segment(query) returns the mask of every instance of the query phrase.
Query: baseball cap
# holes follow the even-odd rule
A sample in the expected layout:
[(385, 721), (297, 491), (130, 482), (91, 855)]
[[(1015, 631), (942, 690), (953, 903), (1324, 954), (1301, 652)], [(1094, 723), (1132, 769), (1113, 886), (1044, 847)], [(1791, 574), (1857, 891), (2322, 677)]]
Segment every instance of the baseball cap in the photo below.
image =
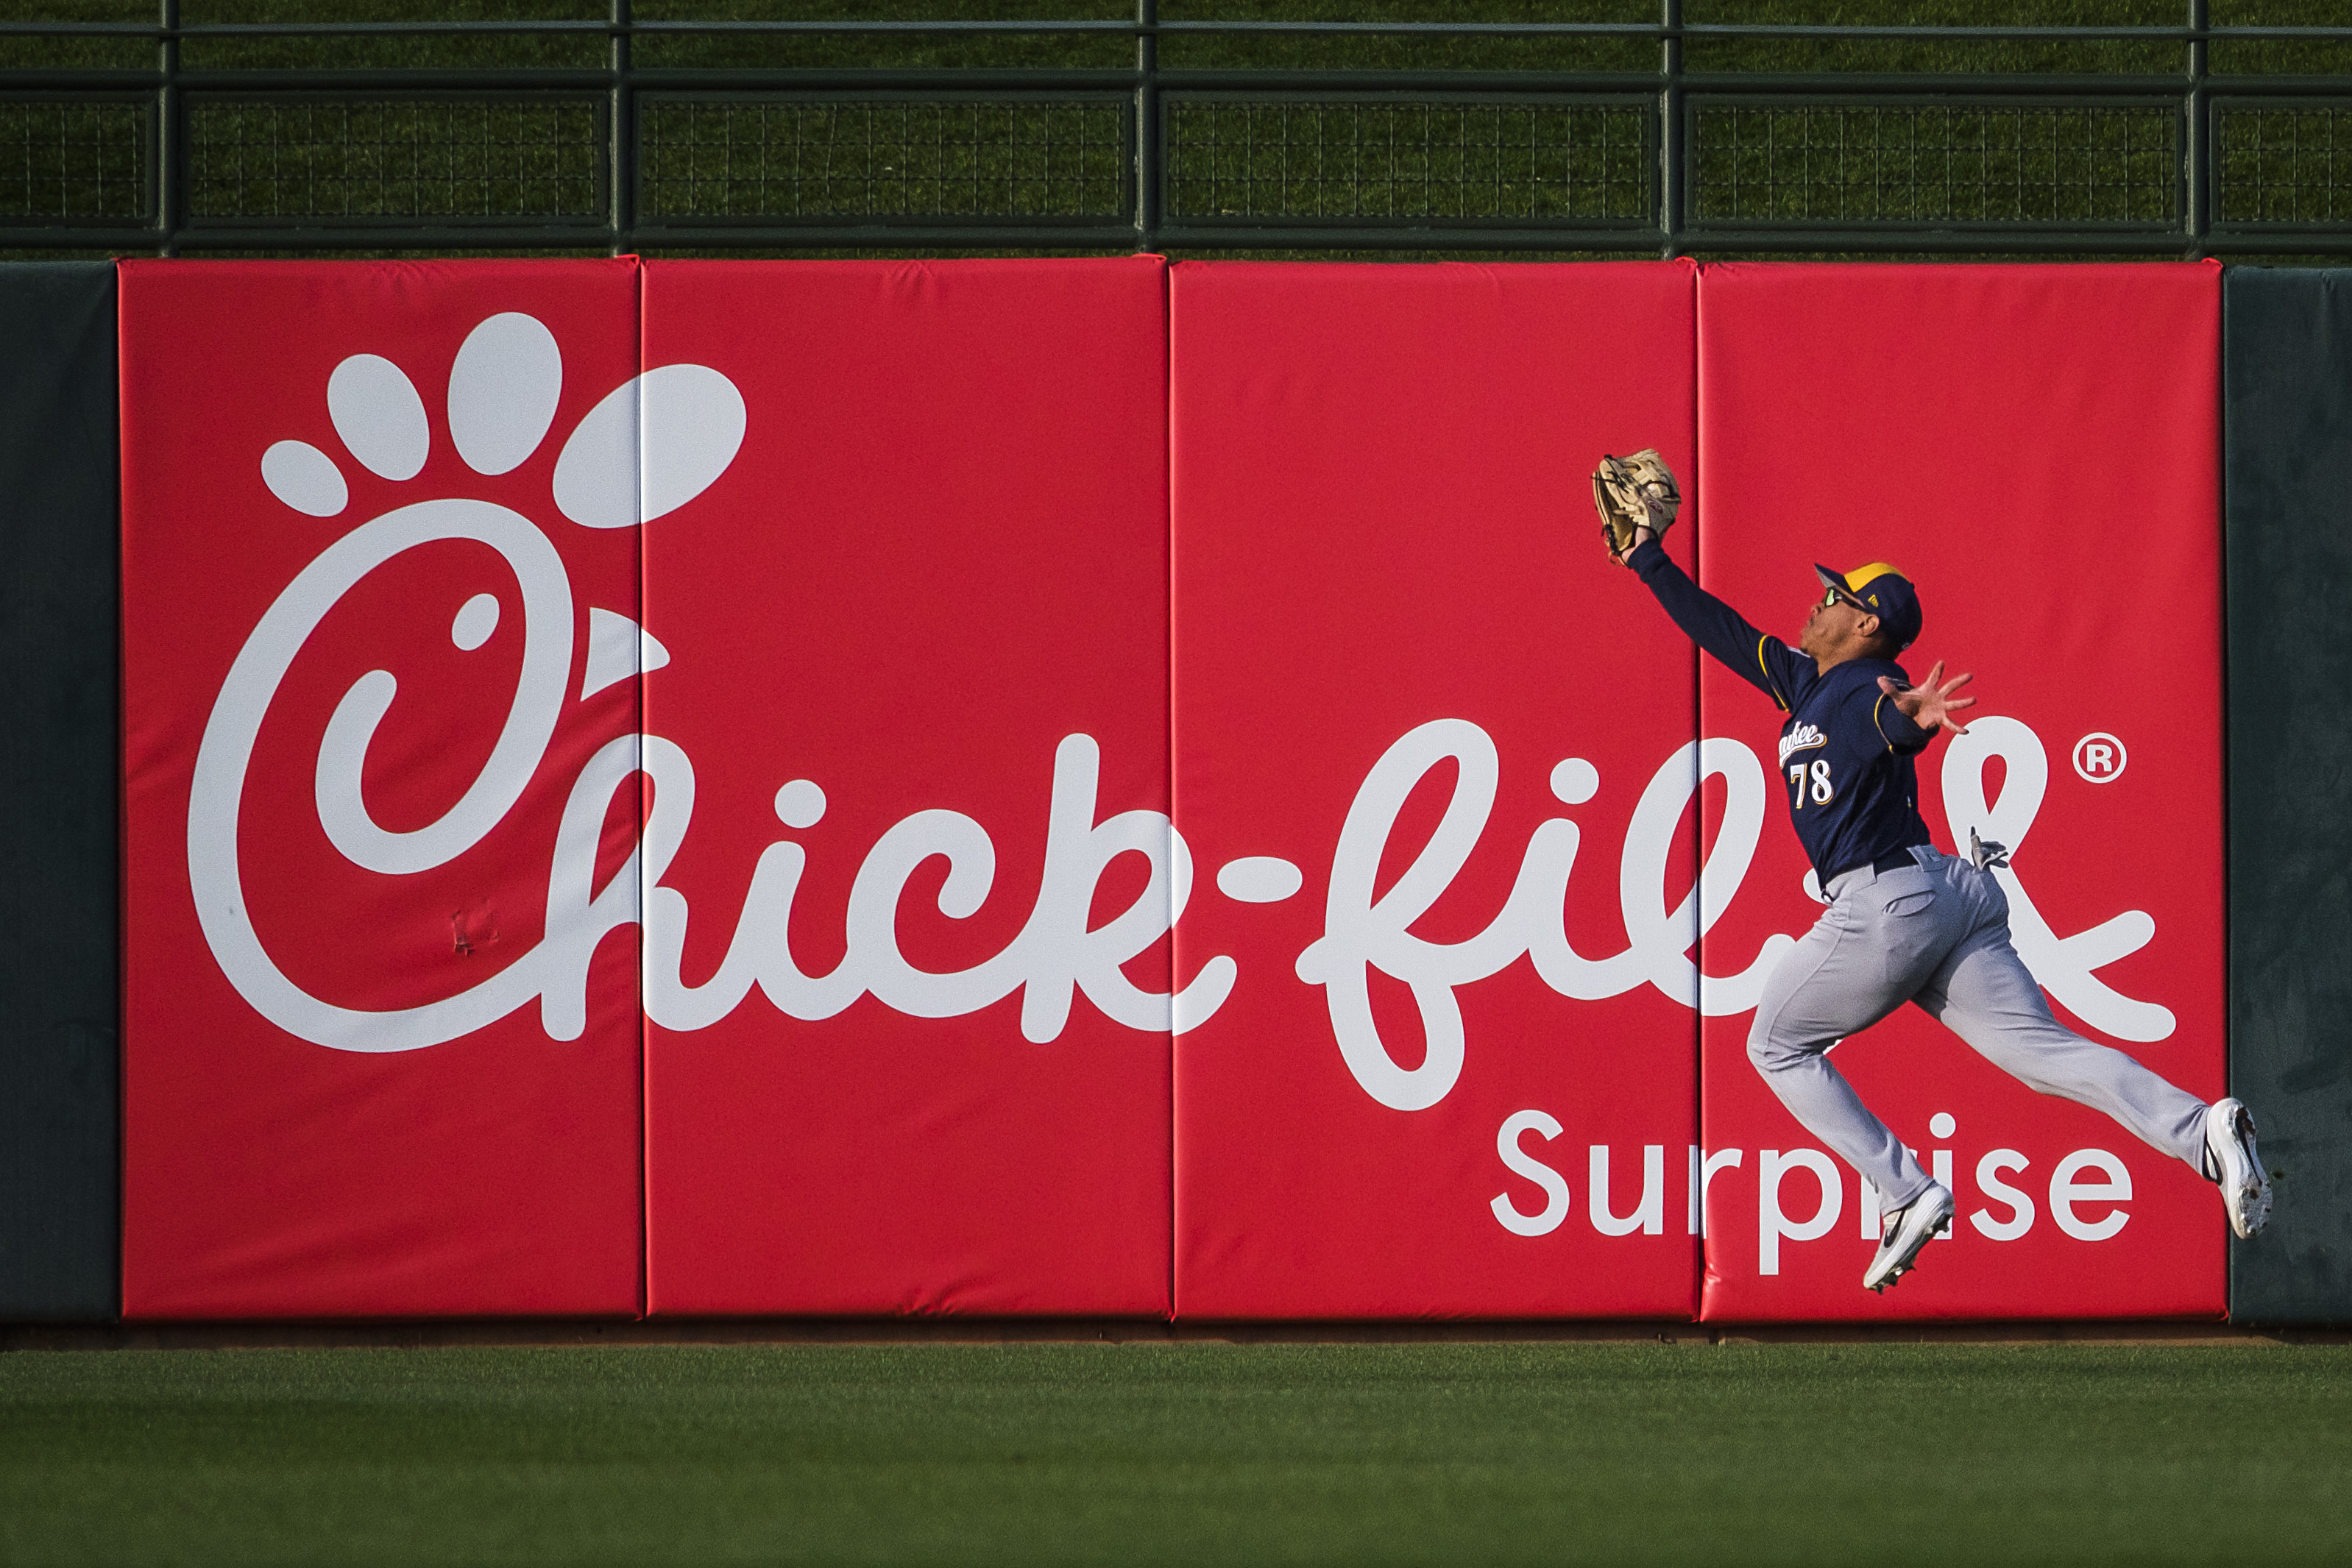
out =
[(1842, 574), (1816, 562), (1814, 570), (1823, 586), (1843, 588), (1880, 618), (1882, 628), (1895, 640), (1900, 649), (1915, 642), (1922, 630), (1923, 617), (1916, 590), (1910, 580), (1893, 566), (1880, 560)]

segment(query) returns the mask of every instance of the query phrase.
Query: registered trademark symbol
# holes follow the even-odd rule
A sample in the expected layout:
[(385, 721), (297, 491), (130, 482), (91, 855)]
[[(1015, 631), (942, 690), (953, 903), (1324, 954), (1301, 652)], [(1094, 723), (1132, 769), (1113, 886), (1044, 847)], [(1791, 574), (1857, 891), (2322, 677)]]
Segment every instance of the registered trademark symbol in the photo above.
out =
[(2123, 743), (2113, 735), (2104, 732), (2093, 732), (2081, 738), (2073, 749), (2073, 766), (2079, 776), (2088, 782), (2098, 784), (2112, 782), (2122, 775), (2127, 763), (2127, 754)]

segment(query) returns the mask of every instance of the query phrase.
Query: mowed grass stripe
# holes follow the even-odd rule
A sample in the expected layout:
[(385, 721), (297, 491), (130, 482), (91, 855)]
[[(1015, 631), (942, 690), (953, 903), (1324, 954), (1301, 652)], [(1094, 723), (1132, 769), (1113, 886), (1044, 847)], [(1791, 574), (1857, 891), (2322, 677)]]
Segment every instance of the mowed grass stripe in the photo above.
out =
[(1223, 1345), (1152, 1343), (41, 1353), (0, 1355), (0, 1559), (11, 1563), (1423, 1563), (2265, 1562), (2342, 1560), (2352, 1549), (2352, 1348), (2246, 1346)]

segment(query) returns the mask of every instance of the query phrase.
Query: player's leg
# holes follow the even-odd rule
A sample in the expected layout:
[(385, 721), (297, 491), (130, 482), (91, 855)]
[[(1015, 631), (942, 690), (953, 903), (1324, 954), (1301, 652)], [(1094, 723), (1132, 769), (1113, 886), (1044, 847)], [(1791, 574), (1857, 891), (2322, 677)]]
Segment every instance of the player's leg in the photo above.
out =
[[(2092, 1042), (2058, 1024), (2042, 990), (2012, 947), (2003, 904), (2001, 919), (1980, 925), (1958, 946), (1939, 973), (1916, 998), (1918, 1005), (1994, 1064), (2039, 1092), (2068, 1098), (2103, 1112), (2148, 1145), (2205, 1172), (2205, 1103), (2178, 1088), (2123, 1051)], [(1963, 875), (1984, 876), (1970, 868)]]
[(2232, 1228), (2242, 1238), (2258, 1232), (2267, 1220), (2272, 1198), (2248, 1112), (2233, 1098), (2207, 1105), (2121, 1051), (2089, 1041), (2057, 1024), (2041, 990), (2016, 954), (2004, 922), (1973, 934), (1952, 956), (1946, 973), (1918, 997), (1919, 1004), (2003, 1071), (2042, 1092), (2063, 1096), (2100, 1110), (2153, 1147), (2181, 1159), (2221, 1186)]
[(2261, 1230), (2272, 1205), (2268, 1176), (2261, 1163), (2251, 1116), (2234, 1098), (2207, 1105), (2122, 1051), (2094, 1043), (2060, 1025), (2010, 938), (2007, 899), (1990, 873), (1954, 862), (1953, 878), (1979, 914), (1979, 923), (1955, 949), (1937, 976), (1917, 997), (1918, 1004), (2000, 1069), (2041, 1092), (2065, 1097), (2099, 1110), (2153, 1147), (2179, 1158), (2221, 1186), (2232, 1228), (2242, 1238)]
[(1867, 1107), (1826, 1054), (1832, 1045), (1885, 1018), (1933, 974), (1958, 930), (1950, 910), (1937, 911), (1926, 873), (1908, 868), (1838, 891), (1831, 906), (1775, 968), (1764, 988), (1748, 1042), (1750, 1061), (1794, 1118), (1877, 1188), (1883, 1213), (1906, 1208), (1935, 1184), (1913, 1154)]

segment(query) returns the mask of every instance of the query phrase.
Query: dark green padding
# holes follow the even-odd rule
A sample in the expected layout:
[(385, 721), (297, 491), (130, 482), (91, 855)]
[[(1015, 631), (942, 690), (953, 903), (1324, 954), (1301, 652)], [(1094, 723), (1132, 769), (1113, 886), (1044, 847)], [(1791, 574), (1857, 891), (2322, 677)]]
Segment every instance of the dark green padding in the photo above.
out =
[(119, 1313), (118, 515), (115, 276), (110, 263), (0, 265), (0, 1322), (108, 1319)]
[(2231, 1317), (2246, 1322), (2352, 1322), (2352, 270), (2233, 268), (2224, 282), (2231, 1087), (2256, 1115), (2267, 1164), (2278, 1174), (2273, 1218), (2264, 1235), (2232, 1246)]

